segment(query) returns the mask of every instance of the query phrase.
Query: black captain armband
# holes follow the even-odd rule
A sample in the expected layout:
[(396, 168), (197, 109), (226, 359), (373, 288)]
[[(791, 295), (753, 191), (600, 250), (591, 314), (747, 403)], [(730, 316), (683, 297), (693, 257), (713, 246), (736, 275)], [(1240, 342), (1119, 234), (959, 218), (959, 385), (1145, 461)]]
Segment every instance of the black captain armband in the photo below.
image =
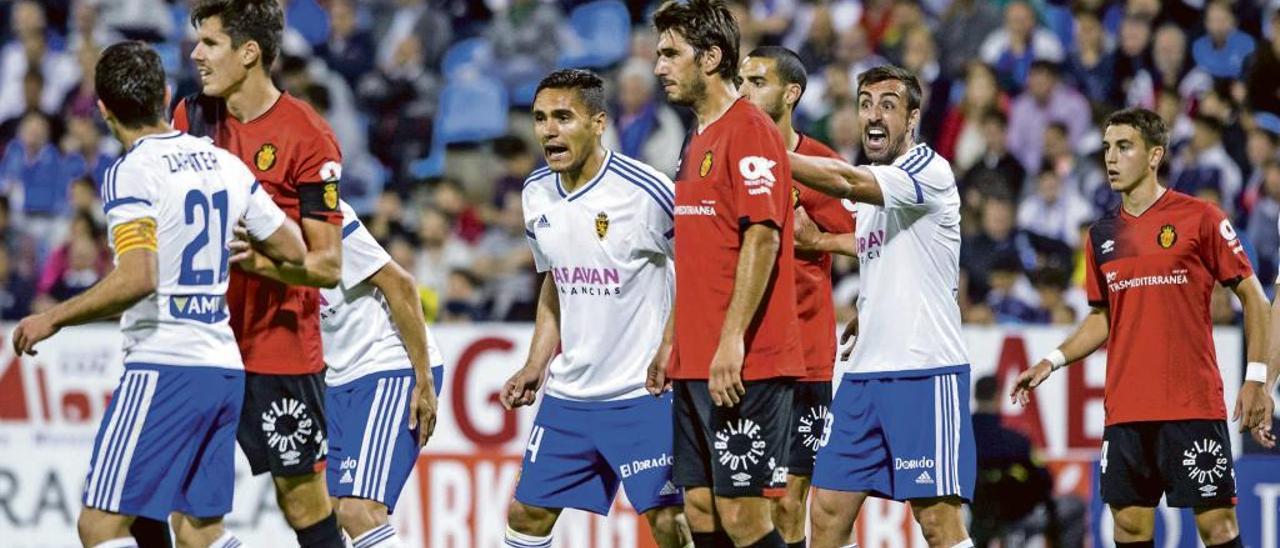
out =
[(326, 222), (334, 222), (341, 223), (342, 214), (339, 208), (339, 183), (335, 181), (320, 183), (304, 184), (298, 186), (300, 215), (303, 218), (310, 218)]

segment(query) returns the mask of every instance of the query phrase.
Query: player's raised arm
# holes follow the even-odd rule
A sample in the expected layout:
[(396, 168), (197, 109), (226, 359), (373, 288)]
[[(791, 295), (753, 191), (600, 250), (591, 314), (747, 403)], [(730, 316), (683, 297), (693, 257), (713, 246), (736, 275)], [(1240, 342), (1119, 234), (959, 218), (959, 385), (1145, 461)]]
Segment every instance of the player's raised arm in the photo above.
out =
[(788, 152), (794, 179), (816, 190), (834, 197), (883, 206), (884, 200), (880, 187), (871, 171), (837, 159), (802, 155), (792, 152)]

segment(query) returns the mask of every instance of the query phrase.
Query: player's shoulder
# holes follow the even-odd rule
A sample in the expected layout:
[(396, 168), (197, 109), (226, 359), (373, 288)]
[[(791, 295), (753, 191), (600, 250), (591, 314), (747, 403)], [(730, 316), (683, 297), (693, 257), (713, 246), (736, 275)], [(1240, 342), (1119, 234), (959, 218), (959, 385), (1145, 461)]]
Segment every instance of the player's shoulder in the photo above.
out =
[(278, 124), (286, 125), (294, 129), (307, 130), (302, 133), (314, 135), (322, 134), (334, 139), (333, 131), (327, 121), (306, 102), (287, 93), (282, 93), (276, 108), (276, 115), (272, 121)]
[(774, 122), (767, 114), (744, 98), (740, 98), (724, 115), (725, 125), (731, 129), (726, 132), (730, 137), (742, 134), (743, 131), (764, 131), (777, 136), (780, 141), (781, 137)]
[(634, 194), (639, 198), (652, 199), (652, 203), (657, 205), (664, 211), (670, 214), (674, 205), (674, 183), (664, 174), (645, 163), (613, 151), (605, 164), (606, 176), (611, 177), (624, 184), (612, 185), (617, 189)]
[(557, 174), (546, 165), (533, 171), (523, 182), (521, 194), (522, 201), (526, 208), (549, 201), (558, 196), (557, 185)]
[(917, 144), (896, 160), (893, 164), (903, 170), (915, 180), (924, 183), (933, 183), (929, 186), (952, 186), (956, 183), (954, 173), (948, 160), (927, 144), (922, 142)]
[(1219, 206), (1209, 201), (1174, 190), (1170, 188), (1167, 192), (1168, 208), (1171, 214), (1197, 218), (1207, 218), (1214, 220), (1225, 218), (1225, 214)]

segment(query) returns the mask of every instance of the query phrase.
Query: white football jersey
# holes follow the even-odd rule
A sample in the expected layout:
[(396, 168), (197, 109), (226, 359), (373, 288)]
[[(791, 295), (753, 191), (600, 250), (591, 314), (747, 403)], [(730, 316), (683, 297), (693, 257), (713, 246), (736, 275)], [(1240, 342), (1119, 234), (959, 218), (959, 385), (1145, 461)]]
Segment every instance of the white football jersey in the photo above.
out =
[(127, 310), (121, 320), (126, 362), (243, 369), (241, 357), (229, 323), (225, 295), (229, 283), (228, 245), (237, 222), (243, 220), (254, 239), (267, 239), (287, 218), (239, 158), (203, 139), (175, 131), (143, 137), (106, 172), (101, 191), (110, 234), (122, 224), (150, 217), (156, 221), (158, 280), (156, 291)]
[(900, 372), (969, 364), (961, 333), (961, 319), (957, 299), (961, 240), (960, 227), (960, 198), (949, 162), (924, 144), (917, 144), (889, 165), (862, 165), (873, 173), (883, 193), (884, 206), (856, 203), (856, 244), (860, 268), (861, 290), (857, 305), (859, 316), (864, 318), (846, 372), (863, 373)]
[(646, 395), (644, 384), (647, 367), (658, 350), (674, 297), (673, 222), (674, 187), (669, 178), (645, 164), (609, 151), (599, 173), (570, 194), (564, 191), (558, 175), (545, 168), (534, 172), (525, 182), (522, 197), (526, 231), (538, 271), (552, 277), (559, 297), (561, 353), (552, 360), (546, 385), (547, 394), (559, 398), (582, 401), (606, 401)]
[[(392, 318), (384, 294), (368, 280), (371, 276), (392, 260), (359, 220), (353, 209), (344, 201), (339, 201), (343, 215), (341, 280), (335, 288), (321, 288), (321, 328), (327, 385), (337, 386), (373, 373), (413, 368), (409, 357)], [(430, 366), (443, 365), (443, 359), (428, 329), (428, 357)]]

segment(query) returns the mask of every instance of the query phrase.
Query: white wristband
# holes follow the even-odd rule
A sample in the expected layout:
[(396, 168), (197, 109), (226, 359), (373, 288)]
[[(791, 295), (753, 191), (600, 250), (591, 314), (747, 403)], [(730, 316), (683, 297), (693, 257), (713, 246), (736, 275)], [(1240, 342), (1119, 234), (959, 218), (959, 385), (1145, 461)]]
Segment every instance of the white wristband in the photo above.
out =
[(1067, 361), (1065, 356), (1060, 349), (1055, 349), (1044, 358), (1044, 360), (1050, 362), (1054, 372), (1066, 365)]
[(1267, 365), (1259, 362), (1251, 362), (1246, 365), (1247, 367), (1244, 380), (1247, 382), (1257, 382), (1265, 384), (1267, 379)]

